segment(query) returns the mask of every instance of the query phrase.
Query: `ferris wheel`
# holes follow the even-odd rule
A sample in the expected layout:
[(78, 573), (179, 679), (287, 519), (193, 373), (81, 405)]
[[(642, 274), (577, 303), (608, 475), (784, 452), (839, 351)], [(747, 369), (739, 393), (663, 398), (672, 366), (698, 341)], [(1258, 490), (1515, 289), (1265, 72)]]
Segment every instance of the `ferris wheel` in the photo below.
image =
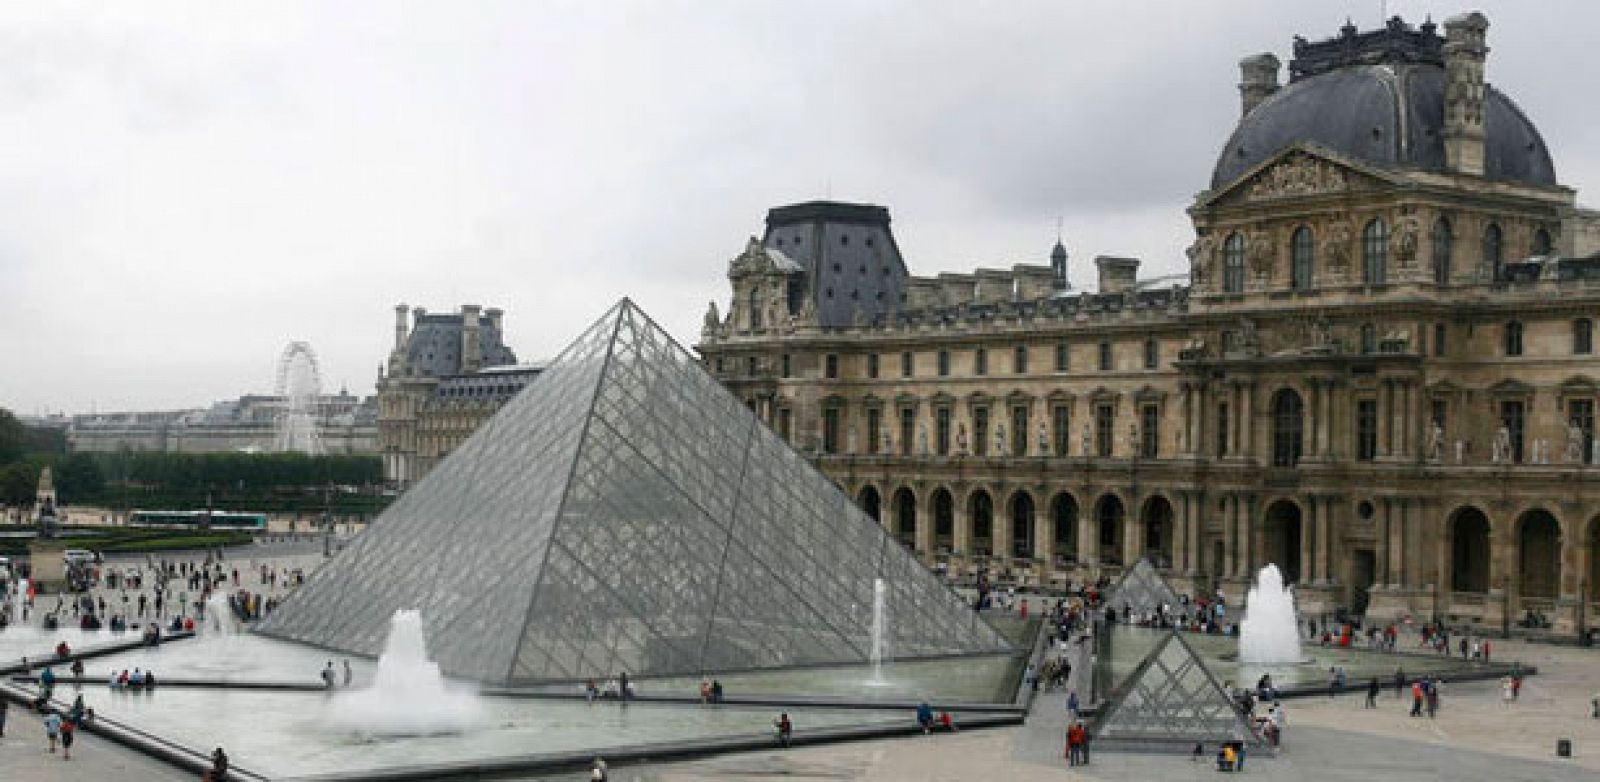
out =
[(317, 421), (317, 405), (322, 393), (321, 375), (317, 357), (308, 342), (294, 341), (287, 345), (278, 362), (275, 392), (284, 402), (276, 421), (275, 450), (282, 452), (301, 452), (320, 455), (322, 447)]

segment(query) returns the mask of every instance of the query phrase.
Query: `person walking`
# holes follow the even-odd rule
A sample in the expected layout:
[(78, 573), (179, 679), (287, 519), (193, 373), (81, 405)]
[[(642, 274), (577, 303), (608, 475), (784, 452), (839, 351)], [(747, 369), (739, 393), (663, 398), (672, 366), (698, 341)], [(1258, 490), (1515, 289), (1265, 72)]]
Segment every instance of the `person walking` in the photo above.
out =
[(591, 782), (607, 782), (608, 778), (608, 770), (606, 762), (601, 757), (596, 757), (592, 765), (590, 777)]
[(343, 671), (342, 678), (343, 686), (347, 688), (351, 687), (353, 680), (353, 672), (349, 659), (343, 660)]
[(1393, 678), (1393, 683), (1395, 695), (1397, 699), (1401, 697), (1405, 688), (1406, 679), (1403, 668), (1397, 668)]
[(0, 697), (0, 738), (4, 737), (7, 713), (9, 708), (9, 702)]
[(1439, 687), (1440, 683), (1438, 679), (1434, 679), (1429, 681), (1426, 691), (1426, 696), (1428, 717), (1431, 719), (1435, 718), (1439, 707), (1439, 698), (1440, 700)]
[(777, 739), (780, 746), (787, 748), (791, 746), (793, 728), (793, 724), (788, 714), (784, 711), (774, 723), (776, 729)]
[(1080, 707), (1080, 702), (1077, 694), (1074, 690), (1069, 692), (1067, 703), (1067, 708), (1069, 719), (1075, 722), (1079, 719)]
[(47, 736), (49, 752), (55, 754), (62, 722), (62, 718), (54, 712), (50, 712), (46, 716), (43, 721)]
[(1412, 717), (1419, 717), (1422, 712), (1424, 700), (1424, 693), (1421, 679), (1412, 683), (1411, 688), (1413, 704), (1409, 714)]
[(1373, 709), (1377, 709), (1377, 698), (1380, 691), (1380, 685), (1377, 677), (1375, 676), (1370, 679), (1367, 691), (1367, 695), (1364, 708)]
[(76, 725), (73, 720), (67, 719), (60, 724), (60, 736), (63, 752), (63, 760), (70, 761), (71, 757), (70, 753), (74, 740)]
[(336, 680), (336, 676), (334, 668), (334, 663), (330, 660), (320, 674), (325, 686), (325, 689), (330, 691), (334, 689)]

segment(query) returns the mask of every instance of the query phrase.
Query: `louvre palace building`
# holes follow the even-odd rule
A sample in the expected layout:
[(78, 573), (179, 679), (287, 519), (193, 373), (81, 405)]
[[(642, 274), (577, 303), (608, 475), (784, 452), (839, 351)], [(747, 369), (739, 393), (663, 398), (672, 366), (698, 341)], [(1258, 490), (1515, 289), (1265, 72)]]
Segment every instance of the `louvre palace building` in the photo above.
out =
[(1414, 616), (1514, 630), (1532, 611), (1552, 626), (1528, 632), (1573, 637), (1600, 611), (1600, 447), (1593, 436), (1600, 379), (1593, 324), (1600, 311), (1600, 213), (1578, 207), (1575, 190), (1561, 184), (1539, 131), (1508, 95), (1486, 81), (1488, 20), (1473, 12), (1437, 25), (1391, 21), (1372, 32), (1347, 26), (1328, 40), (1295, 39), (1286, 75), (1271, 53), (1240, 62), (1241, 117), (1189, 211), (1194, 230), (1186, 277), (1140, 280), (1138, 259), (1099, 255), (1094, 293), (1068, 288), (1068, 251), (1058, 243), (1045, 263), (913, 277), (880, 206), (815, 201), (776, 208), (728, 269), (732, 304), (707, 312), (698, 348), (710, 370), (928, 564), (956, 574), (1055, 586), (1116, 574), (1148, 555), (1180, 590), (1242, 596), (1254, 568), (1278, 563), (1310, 613), (1344, 609), (1381, 620)]

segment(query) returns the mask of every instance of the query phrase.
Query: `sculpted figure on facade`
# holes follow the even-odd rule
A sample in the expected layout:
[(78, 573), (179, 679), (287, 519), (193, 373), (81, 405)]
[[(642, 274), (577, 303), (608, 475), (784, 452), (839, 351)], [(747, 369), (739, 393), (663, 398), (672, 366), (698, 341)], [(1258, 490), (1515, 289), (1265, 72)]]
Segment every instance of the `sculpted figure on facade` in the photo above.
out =
[(1571, 464), (1581, 463), (1583, 455), (1583, 430), (1574, 423), (1569, 422), (1566, 433), (1566, 441), (1564, 455), (1564, 462)]
[(1437, 421), (1433, 421), (1431, 428), (1428, 449), (1428, 460), (1436, 462), (1440, 461), (1442, 457), (1442, 450), (1444, 446), (1444, 433), (1442, 428)]
[(1395, 252), (1401, 268), (1411, 268), (1417, 257), (1419, 246), (1421, 230), (1420, 220), (1414, 215), (1407, 214), (1400, 219), (1397, 224), (1394, 239)]
[(1185, 250), (1191, 265), (1191, 284), (1202, 288), (1211, 277), (1215, 254), (1215, 241), (1209, 236), (1200, 236)]
[(887, 455), (893, 453), (893, 445), (891, 435), (886, 428), (882, 433), (881, 438), (881, 453)]
[(1087, 456), (1091, 453), (1092, 445), (1092, 432), (1088, 422), (1082, 426), (1081, 433), (1081, 445), (1080, 456)]
[(1498, 427), (1493, 443), (1492, 454), (1492, 462), (1497, 464), (1510, 461), (1512, 454), (1512, 446), (1510, 433), (1508, 427), (1503, 424)]
[(1247, 259), (1252, 274), (1259, 279), (1268, 280), (1272, 278), (1276, 252), (1276, 244), (1273, 239), (1272, 233), (1264, 230), (1258, 230), (1249, 232), (1246, 243)]
[(1046, 426), (1042, 423), (1037, 427), (1037, 439), (1038, 455), (1043, 456), (1051, 456), (1049, 433)]
[(1130, 457), (1137, 456), (1141, 454), (1139, 430), (1137, 424), (1130, 423), (1128, 428), (1127, 443), (1128, 451)]
[(1272, 167), (1252, 183), (1247, 193), (1247, 199), (1258, 200), (1341, 191), (1347, 187), (1348, 181), (1344, 170), (1328, 162), (1302, 155), (1298, 155)]
[(918, 435), (918, 450), (921, 456), (928, 456), (930, 452), (929, 435), (927, 423), (920, 424)]
[(1340, 278), (1348, 272), (1351, 258), (1352, 230), (1350, 221), (1340, 218), (1328, 224), (1320, 253), (1328, 270)]
[(702, 331), (702, 337), (708, 339), (715, 338), (721, 325), (721, 320), (716, 303), (713, 301), (708, 304), (708, 309), (704, 316)]
[(994, 438), (994, 455), (1001, 457), (1006, 456), (1008, 452), (1007, 447), (1007, 439), (1004, 424), (998, 424), (995, 429)]
[(857, 427), (853, 424), (847, 429), (846, 452), (852, 454), (857, 453)]
[(957, 455), (966, 455), (968, 452), (968, 442), (967, 435), (964, 424), (957, 424), (956, 449)]

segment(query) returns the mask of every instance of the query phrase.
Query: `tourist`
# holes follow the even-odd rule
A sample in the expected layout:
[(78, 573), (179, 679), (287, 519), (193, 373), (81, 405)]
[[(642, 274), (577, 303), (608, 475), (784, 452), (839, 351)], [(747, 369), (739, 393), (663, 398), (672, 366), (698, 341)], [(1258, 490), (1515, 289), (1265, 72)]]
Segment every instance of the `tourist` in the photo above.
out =
[(1071, 690), (1066, 703), (1069, 719), (1075, 721), (1079, 720), (1080, 706), (1080, 702), (1075, 690)]
[(38, 677), (41, 686), (48, 689), (53, 687), (56, 681), (56, 676), (50, 666), (46, 665)]
[(351, 686), (353, 681), (353, 673), (350, 661), (347, 659), (343, 661), (343, 675), (342, 679), (343, 685), (347, 688)]
[(1225, 743), (1219, 748), (1217, 756), (1217, 770), (1223, 772), (1230, 772), (1234, 771), (1237, 756), (1231, 744)]
[(593, 762), (590, 775), (591, 782), (604, 782), (608, 779), (607, 764), (602, 758), (596, 757)]
[(335, 686), (336, 676), (333, 663), (330, 659), (321, 673), (321, 677), (325, 685), (325, 690), (332, 690)]
[(1509, 676), (1501, 677), (1500, 686), (1503, 704), (1509, 706), (1513, 699), (1513, 691), (1511, 678)]
[[(9, 708), (9, 702), (0, 697), (0, 738), (4, 738), (7, 713)], [(1600, 717), (1600, 705), (1597, 705), (1597, 717)], [(1596, 704), (1600, 704), (1600, 696), (1597, 696)]]
[(1486, 664), (1490, 662), (1491, 652), (1491, 642), (1488, 640), (1484, 640), (1482, 644), (1482, 661)]
[(1377, 677), (1375, 676), (1370, 679), (1367, 691), (1367, 695), (1364, 708), (1377, 709), (1377, 698), (1380, 691), (1380, 685)]
[(940, 711), (937, 718), (938, 726), (951, 733), (959, 732), (953, 720), (952, 714), (948, 711)]
[(793, 725), (788, 713), (784, 712), (774, 722), (778, 742), (783, 748), (789, 748), (792, 739)]
[(63, 750), (63, 760), (71, 760), (70, 751), (72, 746), (76, 728), (75, 723), (70, 719), (62, 722), (59, 726), (60, 738)]
[(723, 687), (719, 680), (713, 679), (711, 688), (712, 700), (713, 704), (719, 704), (723, 702)]
[(55, 651), (56, 656), (59, 661), (65, 661), (70, 658), (71, 654), (70, 648), (66, 641), (62, 641), (57, 644)]
[(1405, 687), (1406, 678), (1404, 673), (1403, 668), (1397, 668), (1393, 678), (1394, 689), (1396, 698), (1400, 698)]
[(84, 671), (84, 667), (82, 659), (74, 660), (70, 670), (75, 680), (74, 685), (81, 689), (81, 681)]
[(50, 753), (55, 753), (62, 722), (62, 718), (54, 712), (50, 712), (45, 717), (43, 722), (46, 732)]
[(1425, 688), (1425, 693), (1428, 717), (1431, 719), (1435, 718), (1439, 707), (1439, 703), (1440, 695), (1439, 691), (1441, 682), (1437, 679), (1430, 679)]
[(1411, 690), (1413, 703), (1409, 716), (1414, 717), (1419, 717), (1422, 712), (1425, 695), (1421, 679), (1413, 682), (1411, 686)]
[(229, 759), (222, 747), (216, 747), (211, 756), (211, 769), (204, 777), (204, 782), (226, 782), (229, 766)]
[(592, 704), (599, 695), (599, 688), (594, 679), (591, 678), (586, 681), (585, 688), (585, 696), (588, 703)]
[[(1597, 691), (1591, 698), (1591, 715), (1592, 719), (1600, 720), (1600, 691)], [(0, 737), (3, 736), (4, 720), (4, 710), (0, 707)], [(3, 707), (3, 702), (0, 702), (0, 706)]]
[(1075, 720), (1068, 727), (1066, 733), (1066, 750), (1065, 754), (1069, 762), (1069, 767), (1075, 767), (1079, 765), (1082, 757), (1083, 729), (1080, 723)]
[(618, 680), (618, 696), (623, 702), (627, 702), (630, 697), (630, 684), (628, 675), (626, 671), (622, 671), (619, 675)]
[(700, 704), (704, 706), (709, 704), (711, 695), (711, 690), (710, 683), (708, 679), (703, 678), (699, 685), (699, 690)]
[(1522, 687), (1523, 679), (1520, 669), (1513, 672), (1511, 679), (1512, 687), (1512, 698), (1514, 701), (1520, 699), (1520, 691)]
[(925, 700), (918, 705), (916, 712), (916, 720), (925, 735), (931, 732), (933, 725), (934, 715), (931, 707)]

